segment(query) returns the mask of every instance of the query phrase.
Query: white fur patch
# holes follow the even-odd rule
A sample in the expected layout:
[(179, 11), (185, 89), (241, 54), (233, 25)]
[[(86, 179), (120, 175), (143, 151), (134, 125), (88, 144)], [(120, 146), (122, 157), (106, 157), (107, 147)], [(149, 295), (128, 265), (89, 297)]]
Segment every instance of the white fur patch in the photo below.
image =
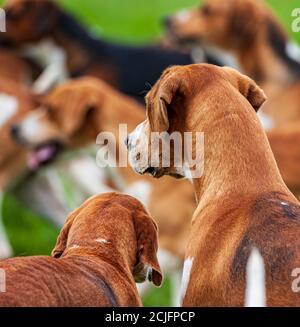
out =
[(183, 23), (187, 22), (191, 18), (191, 14), (189, 10), (185, 10), (181, 11), (175, 15), (176, 19), (180, 22)]
[(4, 126), (8, 120), (12, 118), (16, 113), (18, 110), (19, 104), (18, 99), (10, 95), (2, 93), (0, 93), (0, 127)]
[(236, 57), (230, 52), (210, 45), (210, 46), (205, 47), (205, 50), (219, 61), (224, 66), (228, 66), (237, 70), (241, 71), (241, 68), (239, 63)]
[(300, 63), (300, 47), (294, 42), (288, 42), (286, 45), (286, 52), (289, 57), (294, 60)]
[(95, 240), (96, 242), (101, 243), (108, 244), (112, 242), (105, 240), (107, 239), (99, 238)]
[(25, 140), (31, 142), (35, 142), (39, 137), (39, 136), (43, 134), (44, 128), (44, 127), (40, 120), (41, 118), (44, 114), (44, 112), (39, 110), (36, 110), (28, 115), (23, 121), (20, 125), (21, 137)]
[(80, 246), (75, 244), (76, 245), (72, 245), (71, 247), (68, 248), (71, 249), (75, 249), (80, 248)]
[(35, 82), (33, 86), (33, 91), (38, 94), (42, 94), (46, 92), (58, 83), (65, 81), (68, 77), (66, 65), (66, 54), (64, 49), (60, 47), (51, 39), (41, 41), (39, 44), (30, 45), (24, 48), (24, 54), (36, 61), (37, 61), (44, 70), (37, 80)]
[(261, 112), (257, 112), (259, 113), (257, 114), (260, 121), (265, 131), (266, 131), (270, 130), (275, 127), (275, 125), (271, 118), (265, 114)]
[(182, 279), (181, 292), (181, 304), (183, 301), (184, 297), (185, 297), (189, 282), (194, 259), (195, 258), (187, 258), (184, 263)]
[(145, 121), (144, 121), (136, 127), (134, 131), (128, 136), (129, 138), (129, 149), (128, 147), (129, 161), (130, 165), (134, 168), (134, 170), (140, 173), (142, 173), (144, 170), (148, 165), (148, 141), (147, 136), (145, 132), (145, 126), (147, 122)]
[(264, 262), (262, 257), (258, 249), (254, 248), (252, 251), (248, 260), (246, 271), (246, 284), (245, 307), (266, 307), (266, 298), (265, 275), (265, 271)]

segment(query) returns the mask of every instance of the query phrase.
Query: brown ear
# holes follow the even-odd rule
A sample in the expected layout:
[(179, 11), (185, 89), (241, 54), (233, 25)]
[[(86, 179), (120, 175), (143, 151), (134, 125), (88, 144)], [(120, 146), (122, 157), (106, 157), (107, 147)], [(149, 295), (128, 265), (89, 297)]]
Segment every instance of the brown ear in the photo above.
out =
[[(159, 132), (163, 132), (169, 130), (169, 125), (168, 108), (171, 104), (174, 98), (180, 91), (181, 82), (180, 78), (176, 77), (177, 76), (172, 76), (166, 80), (160, 85), (157, 87), (159, 88), (157, 93), (152, 100), (147, 101), (147, 115), (150, 125), (152, 131)], [(167, 70), (162, 77), (168, 73), (168, 70)]]
[(67, 135), (73, 135), (83, 127), (93, 128), (94, 124), (93, 118), (93, 114), (96, 110), (99, 105), (99, 100), (97, 95), (92, 94), (84, 96), (82, 95), (78, 95), (74, 94), (74, 98), (72, 99), (69, 98), (66, 103), (66, 108), (61, 114), (61, 121), (63, 129)]
[(153, 219), (144, 211), (140, 211), (135, 218), (135, 228), (137, 237), (138, 255), (138, 261), (134, 269), (133, 274), (136, 282), (140, 283), (145, 281), (147, 279), (157, 286), (160, 286), (163, 278), (160, 266), (157, 258), (158, 242), (157, 227)]
[(229, 32), (238, 46), (249, 45), (255, 38), (260, 27), (260, 22), (262, 22), (264, 17), (263, 17), (261, 8), (257, 2), (240, 0), (235, 2), (234, 8), (232, 8), (229, 28)]
[(233, 69), (228, 67), (224, 67), (224, 72), (225, 70), (229, 79), (232, 83), (239, 91), (249, 102), (255, 110), (256, 112), (260, 108), (267, 98), (264, 92), (256, 83), (256, 82), (247, 76), (242, 74), (237, 71)]
[(52, 257), (57, 258), (61, 257), (66, 248), (68, 239), (69, 232), (75, 218), (78, 214), (79, 209), (76, 209), (69, 215), (64, 226), (63, 227), (58, 237), (55, 247), (52, 252)]

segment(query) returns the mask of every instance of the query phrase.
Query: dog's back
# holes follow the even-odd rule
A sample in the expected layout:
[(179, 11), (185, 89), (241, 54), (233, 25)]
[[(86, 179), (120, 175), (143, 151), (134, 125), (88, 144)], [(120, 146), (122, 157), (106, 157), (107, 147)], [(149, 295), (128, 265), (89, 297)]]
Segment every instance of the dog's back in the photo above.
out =
[[(78, 257), (59, 259), (48, 257), (36, 256), (38, 257), (17, 258), (0, 261), (0, 267), (5, 273), (5, 292), (0, 294), (0, 307), (20, 307), (24, 306), (29, 307), (43, 307), (48, 306), (52, 307), (95, 306), (118, 306), (122, 304), (114, 280), (122, 278), (118, 272), (113, 267), (107, 263), (103, 262), (97, 265), (93, 257)], [(131, 305), (141, 305), (134, 301), (136, 297), (131, 294), (129, 285), (124, 278), (123, 284), (128, 294), (128, 306), (132, 300)]]

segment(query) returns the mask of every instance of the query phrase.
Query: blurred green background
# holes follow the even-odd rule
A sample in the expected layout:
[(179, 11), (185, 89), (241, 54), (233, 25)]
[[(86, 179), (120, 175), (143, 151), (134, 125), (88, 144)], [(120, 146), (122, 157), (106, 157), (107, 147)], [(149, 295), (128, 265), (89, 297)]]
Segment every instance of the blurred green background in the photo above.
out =
[[(141, 44), (153, 41), (162, 34), (161, 18), (179, 10), (188, 7), (194, 6), (199, 4), (198, 0), (91, 0), (57, 0), (65, 9), (74, 14), (85, 25), (90, 28), (94, 34), (110, 40), (126, 43)], [(4, 200), (4, 207), (3, 212), (5, 225), (8, 231), (9, 237), (16, 255), (50, 254), (56, 240), (58, 229), (53, 226), (46, 220), (33, 214), (24, 208), (9, 195), (7, 193)], [(300, 33), (292, 33), (291, 28), (292, 18), (291, 13), (294, 8), (300, 7), (299, 0), (291, 0), (287, 1), (277, 0), (269, 0), (267, 1), (283, 23), (291, 37), (300, 42)], [(170, 281), (166, 279), (163, 287), (150, 293), (144, 300), (145, 306), (166, 306), (170, 305), (171, 292)], [(0, 4), (4, 2), (0, 0)]]
[[(65, 8), (76, 15), (82, 22), (91, 27), (96, 34), (109, 39), (122, 42), (141, 43), (148, 42), (158, 37), (162, 32), (161, 18), (184, 8), (200, 5), (201, 1), (197, 0), (139, 0), (58, 0)], [(294, 8), (300, 7), (300, 0), (290, 0), (286, 1), (280, 0), (266, 0), (274, 10), (286, 27), (291, 36), (300, 40), (300, 33), (292, 33), (291, 28), (292, 18), (291, 13)]]

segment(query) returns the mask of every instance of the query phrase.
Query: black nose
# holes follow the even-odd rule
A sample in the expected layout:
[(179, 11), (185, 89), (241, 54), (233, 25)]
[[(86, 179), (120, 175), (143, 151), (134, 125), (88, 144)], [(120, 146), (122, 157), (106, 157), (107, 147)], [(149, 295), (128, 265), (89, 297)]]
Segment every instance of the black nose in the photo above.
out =
[(170, 17), (165, 17), (163, 20), (163, 24), (166, 29), (171, 29), (172, 25), (172, 18)]
[(157, 172), (157, 168), (152, 167), (148, 167), (144, 172), (145, 173), (147, 173), (153, 176), (155, 176)]
[(18, 139), (19, 131), (19, 126), (17, 125), (12, 125), (11, 128), (10, 132), (11, 132), (12, 137), (16, 139), (17, 137)]
[(129, 136), (127, 136), (124, 141), (124, 143), (128, 150), (129, 148)]

